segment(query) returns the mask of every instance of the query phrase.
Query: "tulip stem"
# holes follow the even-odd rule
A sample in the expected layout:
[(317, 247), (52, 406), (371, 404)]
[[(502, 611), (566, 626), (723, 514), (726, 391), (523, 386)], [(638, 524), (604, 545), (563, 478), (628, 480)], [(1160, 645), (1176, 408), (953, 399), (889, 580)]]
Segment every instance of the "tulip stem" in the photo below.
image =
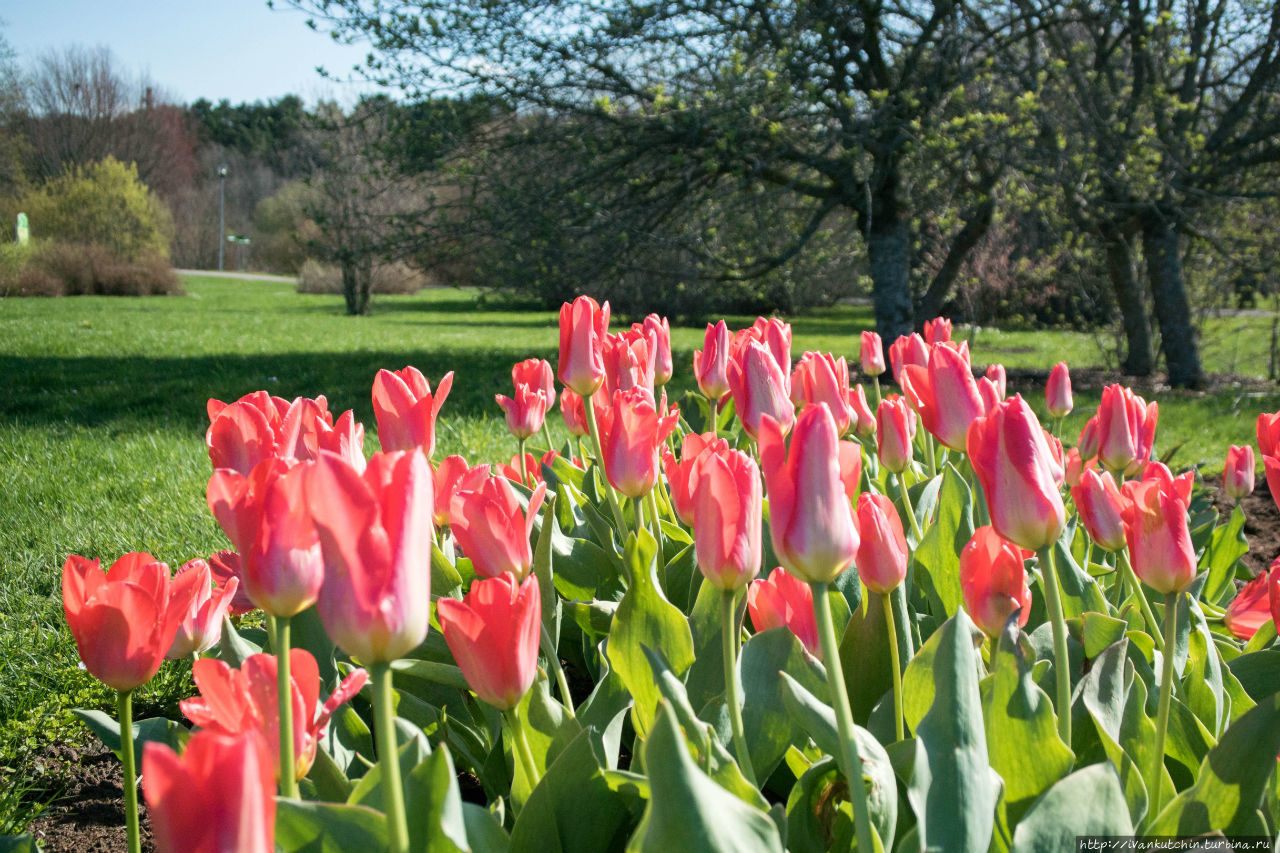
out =
[(875, 398), (876, 402), (876, 408), (878, 409), (882, 401), (882, 393), (878, 377), (878, 375), (873, 375), (872, 377), (874, 385)]
[(117, 706), (120, 725), (121, 749), (121, 757), (123, 768), (123, 787), (125, 802), (125, 814), (127, 841), (129, 853), (140, 853), (139, 819), (137, 798), (131, 696), (133, 691), (117, 691)]
[(709, 429), (705, 431), (711, 432), (713, 439), (718, 438), (718, 414), (717, 410), (719, 400), (703, 395), (708, 404), (708, 421)]
[(543, 437), (547, 444), (548, 453), (555, 450), (551, 437), (547, 420), (544, 418), (542, 426), (542, 431)]
[(394, 718), (392, 673), (389, 662), (382, 661), (369, 665), (374, 692), (375, 730), (377, 750), (384, 791), (383, 803), (386, 814), (389, 836), (389, 849), (394, 853), (408, 853), (409, 842)]
[(518, 448), (519, 470), (521, 478), (521, 484), (526, 487), (530, 486), (525, 455), (526, 439), (522, 438), (518, 440)]
[(1059, 589), (1053, 544), (1041, 549), (1040, 556), (1043, 569), (1042, 578), (1046, 603), (1051, 620), (1057, 695), (1058, 731), (1063, 742), (1070, 748), (1072, 737), (1071, 706), (1071, 683), (1065, 619)]
[[(657, 545), (655, 557), (656, 567), (656, 572), (660, 585), (665, 593), (666, 581), (666, 568), (662, 542), (662, 535), (660, 519), (660, 512), (656, 495), (656, 489), (651, 489), (644, 499), (647, 509), (651, 526), (651, 532)], [(639, 510), (639, 504), (637, 504), (637, 513)]]
[(897, 480), (910, 526), (916, 541), (915, 544), (917, 548), (921, 545), (923, 536), (912, 505), (904, 475), (900, 472), (895, 475)]
[(617, 496), (607, 474), (597, 420), (594, 410), (593, 395), (584, 399), (584, 410), (589, 430), (596, 455), (596, 463), (599, 468), (604, 487), (617, 527), (620, 542), (625, 541), (626, 522)]
[(1155, 641), (1157, 649), (1162, 651), (1166, 648), (1158, 627), (1159, 623), (1156, 618), (1142, 586), (1133, 569), (1128, 558), (1127, 549), (1121, 548), (1117, 553), (1117, 558), (1123, 573), (1124, 580), (1129, 586), (1133, 595), (1137, 597), (1142, 615), (1148, 627), (1148, 631)]
[(737, 590), (723, 590), (721, 602), (722, 630), (722, 647), (724, 663), (725, 697), (729, 713), (735, 750), (739, 766), (748, 782), (754, 787), (758, 786), (745, 736), (741, 708), (735, 636), (737, 625), (735, 607)]
[(934, 438), (932, 434), (928, 430), (924, 430), (925, 438), (925, 450), (927, 458), (929, 477), (932, 480), (937, 474)]
[(541, 625), (541, 639), (544, 651), (548, 658), (558, 686), (564, 705), (568, 711), (570, 717), (575, 717), (574, 705), (565, 674), (558, 655), (558, 651), (545, 625)]
[(280, 784), (281, 796), (295, 800), (300, 796), (296, 778), (294, 752), (292, 689), (290, 652), (290, 638), (291, 616), (276, 616), (277, 692), (279, 723)]
[(1158, 817), (1162, 804), (1162, 779), (1164, 763), (1164, 752), (1172, 694), (1172, 684), (1174, 676), (1174, 665), (1178, 602), (1179, 592), (1169, 592), (1165, 598), (1164, 643), (1161, 689), (1156, 724), (1156, 735), (1155, 748), (1152, 758), (1152, 769), (1149, 781), (1153, 787), (1151, 816), (1153, 821)]
[(517, 759), (522, 765), (530, 783), (530, 789), (536, 788), (540, 781), (540, 776), (521, 722), (517, 710), (513, 708), (505, 713), (512, 739), (512, 747)]
[(904, 713), (899, 648), (894, 614), (893, 610), (894, 606), (892, 593), (881, 596), (881, 603), (885, 616), (889, 645), (889, 649), (893, 680), (892, 684), (894, 705), (895, 742), (904, 740), (905, 736), (904, 723)]
[(835, 713), (840, 739), (839, 763), (847, 781), (849, 794), (853, 806), (858, 850), (868, 853), (874, 850), (869, 813), (863, 781), (862, 765), (855, 739), (855, 728), (839, 655), (830, 606), (827, 596), (828, 583), (814, 581), (811, 585), (816, 620), (822, 649), (828, 684), (835, 704)]

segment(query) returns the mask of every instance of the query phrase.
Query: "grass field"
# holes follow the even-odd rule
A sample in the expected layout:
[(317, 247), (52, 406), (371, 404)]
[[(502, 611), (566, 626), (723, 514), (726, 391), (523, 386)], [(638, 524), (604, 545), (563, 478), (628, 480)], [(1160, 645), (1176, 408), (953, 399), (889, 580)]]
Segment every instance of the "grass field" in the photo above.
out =
[[(377, 447), (369, 390), (376, 370), (414, 364), (435, 384), (448, 369), (457, 373), (439, 428), (437, 456), (461, 452), (471, 461), (507, 459), (515, 451), (492, 395), (510, 392), (509, 370), (514, 361), (536, 355), (554, 361), (558, 338), (555, 314), (481, 306), (478, 292), (442, 290), (378, 299), (373, 317), (347, 319), (335, 297), (297, 295), (288, 283), (185, 277), (186, 297), (0, 300), (0, 763), (21, 781), (39, 773), (30, 757), (44, 743), (79, 731), (65, 710), (75, 706), (111, 707), (109, 694), (82, 671), (62, 618), (59, 569), (69, 552), (110, 559), (127, 550), (148, 550), (173, 565), (226, 546), (203, 500), (210, 467), (203, 443), (208, 397), (230, 400), (261, 387), (281, 397), (327, 395), (332, 412), (353, 408), (368, 431), (367, 446)], [(1183, 440), (1174, 467), (1198, 464), (1216, 472), (1229, 443), (1251, 443), (1257, 412), (1280, 409), (1280, 395), (1229, 389), (1210, 394), (1161, 392), (1160, 452)], [(973, 363), (1042, 368), (1064, 359), (1074, 366), (1106, 364), (1096, 335), (983, 329), (974, 340)], [(1265, 375), (1270, 322), (1266, 317), (1215, 319), (1205, 328), (1207, 369)], [(871, 324), (867, 308), (840, 306), (793, 318), (795, 355), (807, 349), (829, 350), (856, 360), (859, 331)], [(167, 708), (189, 693), (189, 667), (171, 665), (139, 697), (140, 717)], [(673, 397), (692, 387), (691, 352), (701, 347), (702, 329), (672, 329), (677, 371)], [(1097, 390), (1077, 393), (1077, 410), (1063, 432), (1073, 437), (1098, 399)], [(26, 814), (0, 802), (0, 834)], [(728, 319), (734, 328), (750, 323), (746, 317)]]

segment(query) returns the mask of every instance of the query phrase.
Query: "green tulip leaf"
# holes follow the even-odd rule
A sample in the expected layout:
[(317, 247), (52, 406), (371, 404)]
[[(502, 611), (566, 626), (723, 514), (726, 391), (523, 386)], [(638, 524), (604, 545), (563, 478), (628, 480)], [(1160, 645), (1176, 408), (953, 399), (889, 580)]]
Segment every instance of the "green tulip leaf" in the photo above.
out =
[(854, 719), (859, 725), (867, 725), (873, 709), (883, 696), (892, 689), (893, 682), (887, 626), (883, 608), (891, 603), (887, 596), (868, 592), (864, 598), (863, 605), (852, 612), (840, 642), (841, 665)]
[(277, 798), (275, 837), (277, 849), (283, 853), (345, 853), (357, 850), (385, 850), (389, 844), (385, 816), (367, 806), (309, 802)]
[(925, 571), (916, 574), (916, 582), (926, 589), (935, 605), (941, 605), (941, 612), (935, 611), (935, 617), (950, 618), (963, 603), (963, 595), (959, 581), (959, 555), (972, 536), (975, 529), (973, 519), (973, 495), (963, 477), (955, 467), (949, 463), (944, 468), (937, 500), (937, 516), (924, 534), (923, 540), (913, 554), (917, 566)]
[[(149, 742), (161, 743), (178, 752), (188, 734), (188, 730), (180, 724), (163, 717), (156, 717), (132, 723), (131, 729), (133, 734), (135, 774), (141, 774), (143, 746)], [(121, 751), (121, 730), (118, 722), (104, 712), (84, 709), (72, 709), (72, 713), (86, 725), (110, 751), (120, 758)]]
[(1228, 668), (1251, 698), (1256, 702), (1260, 702), (1280, 691), (1280, 647), (1243, 654), (1229, 663)]
[(1199, 563), (1199, 571), (1207, 571), (1207, 578), (1202, 593), (1203, 601), (1223, 607), (1235, 594), (1234, 579), (1236, 566), (1239, 560), (1248, 550), (1248, 542), (1244, 534), (1245, 515), (1237, 505), (1232, 511), (1227, 523), (1215, 528)]
[(441, 746), (434, 751), (403, 779), (405, 810), (407, 815), (410, 846), (412, 850), (451, 851), (469, 851), (470, 847), (454, 765), (447, 746)]
[(1105, 763), (1091, 765), (1070, 774), (1054, 785), (1030, 807), (1014, 830), (1012, 853), (1059, 853), (1064, 850), (1075, 849), (1077, 836), (1119, 836), (1132, 834), (1133, 828), (1122, 787), (1114, 766)]
[(779, 686), (779, 673), (788, 673), (815, 696), (827, 696), (825, 676), (821, 667), (804, 650), (798, 639), (784, 626), (753, 635), (743, 646), (740, 659), (741, 678), (744, 696), (743, 721), (745, 738), (750, 747), (753, 766), (759, 778), (767, 779), (781, 762), (791, 744), (803, 741), (803, 730), (788, 711)]

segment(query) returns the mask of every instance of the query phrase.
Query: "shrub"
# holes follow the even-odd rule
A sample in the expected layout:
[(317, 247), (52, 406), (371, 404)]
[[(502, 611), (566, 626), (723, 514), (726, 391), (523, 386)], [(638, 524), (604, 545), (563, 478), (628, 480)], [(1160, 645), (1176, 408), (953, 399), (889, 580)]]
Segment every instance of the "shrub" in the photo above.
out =
[(123, 260), (103, 246), (45, 242), (41, 241), (23, 249), (4, 247), (0, 252), (0, 296), (48, 296), (103, 295), (138, 296), (182, 293), (178, 278), (165, 259), (155, 254), (144, 256), (134, 261)]
[[(387, 264), (374, 264), (372, 291), (377, 294), (411, 294), (435, 283), (429, 275), (413, 268), (401, 261)], [(299, 275), (297, 289), (298, 293), (334, 295), (343, 293), (341, 270), (338, 266), (307, 259), (302, 265)]]

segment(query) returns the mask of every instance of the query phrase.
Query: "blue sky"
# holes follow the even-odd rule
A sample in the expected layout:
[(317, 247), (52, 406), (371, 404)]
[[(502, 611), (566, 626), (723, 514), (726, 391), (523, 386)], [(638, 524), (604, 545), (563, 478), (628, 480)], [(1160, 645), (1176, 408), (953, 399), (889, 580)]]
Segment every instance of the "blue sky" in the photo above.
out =
[(0, 0), (0, 31), (24, 64), (46, 50), (77, 44), (110, 47), (121, 69), (132, 74), (146, 71), (154, 82), (180, 102), (190, 102), (203, 97), (215, 102), (223, 97), (234, 102), (264, 100), (292, 93), (312, 102), (323, 97), (349, 102), (369, 85), (326, 81), (314, 69), (321, 65), (337, 77), (352, 77), (351, 67), (362, 62), (367, 46), (335, 44), (327, 34), (313, 31), (305, 25), (306, 15), (293, 9), (269, 9), (262, 0)]

